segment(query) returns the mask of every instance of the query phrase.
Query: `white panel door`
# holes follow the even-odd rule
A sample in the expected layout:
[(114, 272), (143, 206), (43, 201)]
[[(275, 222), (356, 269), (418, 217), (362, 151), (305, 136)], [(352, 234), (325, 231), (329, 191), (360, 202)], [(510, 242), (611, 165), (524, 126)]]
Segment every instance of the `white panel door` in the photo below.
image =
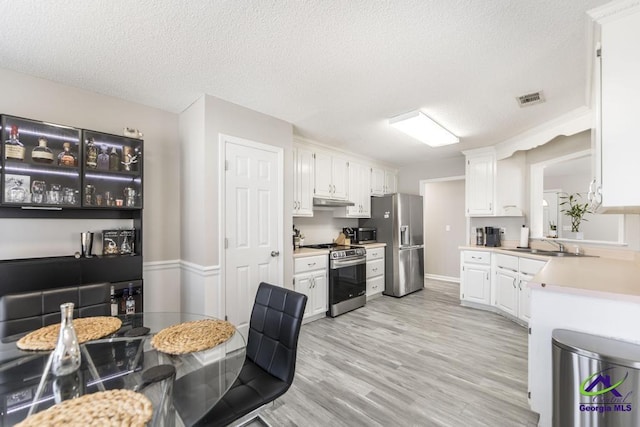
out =
[(297, 171), (296, 175), (297, 179), (297, 216), (313, 216), (313, 205), (314, 165), (313, 152), (307, 149), (299, 148), (297, 150), (297, 163), (296, 165)]
[(320, 152), (316, 152), (314, 155), (315, 160), (314, 165), (314, 174), (315, 178), (314, 183), (314, 194), (318, 197), (324, 197), (329, 198), (333, 197), (332, 170), (332, 157), (328, 154)]
[(531, 313), (530, 303), (531, 295), (531, 291), (528, 285), (529, 281), (534, 277), (524, 274), (519, 275), (518, 291), (519, 289), (518, 306), (518, 314), (519, 318), (528, 322), (530, 321)]
[(328, 307), (328, 294), (327, 273), (325, 269), (324, 271), (319, 271), (312, 273), (311, 292), (313, 296), (311, 299), (312, 306), (311, 311), (312, 315), (320, 314), (326, 312)]
[(494, 211), (493, 201), (494, 195), (495, 157), (492, 155), (483, 155), (475, 157), (468, 157), (466, 168), (466, 201), (467, 215), (492, 215)]
[(282, 249), (279, 237), (282, 233), (278, 207), (281, 202), (280, 187), (278, 149), (273, 146), (274, 151), (258, 148), (261, 144), (249, 146), (227, 140), (225, 147), (227, 169), (225, 177), (225, 218), (227, 246), (225, 253), (225, 272), (224, 283), (226, 294), (225, 306), (228, 320), (235, 325), (246, 338), (250, 317), (258, 286), (262, 281), (277, 285), (281, 283), (281, 263), (279, 253)]
[(462, 299), (483, 304), (489, 304), (489, 295), (490, 291), (489, 280), (489, 267), (470, 265), (466, 263), (463, 267), (462, 288)]
[(518, 302), (518, 291), (517, 287), (518, 275), (517, 273), (501, 269), (497, 269), (496, 274), (496, 287), (495, 285), (496, 293), (496, 306), (505, 312), (514, 316), (517, 316)]
[(345, 159), (338, 157), (333, 157), (332, 168), (332, 179), (333, 191), (332, 198), (337, 199), (346, 200), (348, 195), (349, 173), (349, 162)]

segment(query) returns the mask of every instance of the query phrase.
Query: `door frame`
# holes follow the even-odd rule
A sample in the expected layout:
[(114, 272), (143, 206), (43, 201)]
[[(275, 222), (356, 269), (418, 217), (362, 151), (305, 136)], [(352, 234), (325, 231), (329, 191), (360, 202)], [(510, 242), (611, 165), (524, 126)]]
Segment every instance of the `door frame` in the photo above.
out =
[(218, 197), (219, 237), (218, 241), (219, 247), (220, 279), (219, 285), (221, 301), (220, 313), (227, 319), (226, 290), (226, 253), (225, 249), (226, 231), (226, 217), (225, 213), (226, 199), (226, 161), (227, 143), (231, 143), (250, 148), (262, 150), (277, 154), (277, 178), (278, 182), (277, 211), (277, 218), (279, 231), (277, 234), (278, 249), (281, 259), (278, 270), (278, 283), (284, 283), (284, 174), (284, 148), (229, 135), (221, 133), (219, 133), (219, 155), (218, 174), (219, 178)]

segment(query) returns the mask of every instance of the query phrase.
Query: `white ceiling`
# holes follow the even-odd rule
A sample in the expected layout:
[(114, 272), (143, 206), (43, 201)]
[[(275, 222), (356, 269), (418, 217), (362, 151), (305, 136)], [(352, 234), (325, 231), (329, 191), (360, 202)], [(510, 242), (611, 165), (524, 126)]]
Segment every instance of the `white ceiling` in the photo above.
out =
[[(179, 113), (204, 93), (289, 121), (300, 135), (398, 165), (449, 157), (465, 149), (494, 144), (586, 104), (587, 11), (607, 0), (487, 0), (483, 1), (461, 0), (195, 0), (190, 2), (165, 0), (120, 0), (98, 1), (76, 0), (0, 0), (0, 67)], [(388, 127), (387, 118), (419, 108), (460, 137), (461, 145), (437, 148), (428, 147)], [(548, 102), (521, 110), (513, 97), (542, 89)]]

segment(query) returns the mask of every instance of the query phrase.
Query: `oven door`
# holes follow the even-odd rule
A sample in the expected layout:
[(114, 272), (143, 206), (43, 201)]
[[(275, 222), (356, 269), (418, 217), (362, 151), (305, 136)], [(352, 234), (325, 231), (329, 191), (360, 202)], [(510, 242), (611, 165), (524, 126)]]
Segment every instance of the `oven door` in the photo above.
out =
[(331, 260), (329, 275), (329, 302), (331, 305), (366, 294), (366, 257), (349, 260)]

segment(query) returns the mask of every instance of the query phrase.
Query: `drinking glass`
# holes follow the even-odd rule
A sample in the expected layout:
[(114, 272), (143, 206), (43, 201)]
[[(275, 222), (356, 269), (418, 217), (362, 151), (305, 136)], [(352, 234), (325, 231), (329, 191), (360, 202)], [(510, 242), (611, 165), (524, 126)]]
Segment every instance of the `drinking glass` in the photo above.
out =
[(31, 187), (32, 195), (32, 202), (38, 204), (44, 203), (45, 201), (46, 185), (46, 181), (40, 181), (36, 180), (32, 182), (32, 189)]

